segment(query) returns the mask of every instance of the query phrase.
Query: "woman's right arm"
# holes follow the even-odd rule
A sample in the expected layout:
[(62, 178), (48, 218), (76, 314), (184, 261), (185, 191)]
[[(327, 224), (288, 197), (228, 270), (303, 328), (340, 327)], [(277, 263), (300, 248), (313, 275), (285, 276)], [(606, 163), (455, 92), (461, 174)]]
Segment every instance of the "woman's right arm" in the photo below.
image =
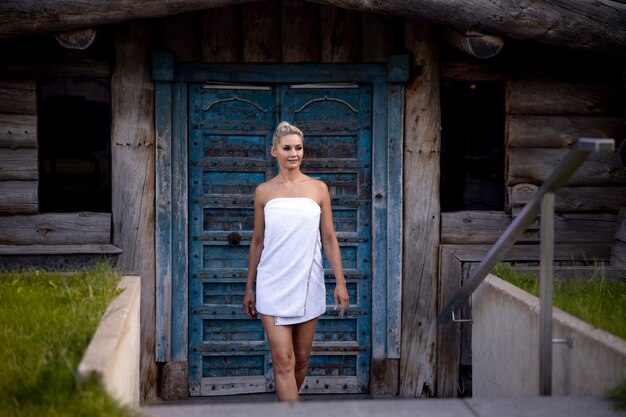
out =
[(256, 187), (254, 199), (254, 223), (253, 232), (250, 245), (248, 261), (248, 270), (247, 279), (243, 304), (246, 313), (249, 318), (254, 319), (257, 315), (255, 303), (256, 303), (256, 297), (254, 291), (254, 285), (256, 280), (257, 268), (260, 261), (261, 255), (263, 249), (264, 231), (264, 203), (262, 195), (261, 187)]

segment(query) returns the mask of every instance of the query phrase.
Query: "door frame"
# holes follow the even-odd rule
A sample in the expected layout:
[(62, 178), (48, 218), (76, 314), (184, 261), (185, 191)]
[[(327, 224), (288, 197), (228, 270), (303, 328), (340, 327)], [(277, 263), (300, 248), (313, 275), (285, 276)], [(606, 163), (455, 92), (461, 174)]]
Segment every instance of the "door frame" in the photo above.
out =
[(216, 82), (227, 83), (370, 83), (373, 91), (372, 138), (372, 329), (371, 335), (372, 359), (400, 359), (401, 333), (402, 237), (402, 204), (404, 107), (404, 85), (409, 79), (409, 55), (391, 55), (386, 64), (236, 64), (190, 63), (174, 62), (172, 52), (158, 52), (153, 54), (153, 79), (155, 83), (155, 99), (156, 231), (156, 325), (155, 348), (156, 362), (187, 362), (188, 354), (188, 138), (188, 83)]

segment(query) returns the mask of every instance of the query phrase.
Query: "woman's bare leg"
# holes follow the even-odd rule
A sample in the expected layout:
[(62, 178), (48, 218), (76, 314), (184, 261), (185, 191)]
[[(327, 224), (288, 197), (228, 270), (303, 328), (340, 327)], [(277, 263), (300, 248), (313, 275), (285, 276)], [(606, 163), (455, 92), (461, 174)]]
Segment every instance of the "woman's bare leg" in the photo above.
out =
[(292, 326), (276, 326), (274, 316), (261, 315), (261, 319), (268, 339), (273, 366), (275, 374), (276, 392), (278, 401), (298, 401), (298, 387), (296, 383), (295, 372), (295, 359), (292, 334)]
[(293, 342), (293, 348), (295, 356), (295, 378), (298, 391), (299, 391), (303, 384), (308, 368), (308, 362), (311, 352), (314, 335), (318, 319), (316, 318), (306, 322), (293, 325), (293, 330), (292, 334)]

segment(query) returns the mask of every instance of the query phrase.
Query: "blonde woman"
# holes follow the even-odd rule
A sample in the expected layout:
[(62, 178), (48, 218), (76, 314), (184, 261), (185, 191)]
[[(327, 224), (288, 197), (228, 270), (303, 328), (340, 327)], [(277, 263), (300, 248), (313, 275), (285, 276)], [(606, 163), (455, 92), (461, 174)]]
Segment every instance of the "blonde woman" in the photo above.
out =
[(282, 121), (274, 132), (271, 151), (279, 166), (279, 173), (269, 180), (257, 186), (254, 197), (254, 229), (249, 251), (248, 276), (243, 304), (247, 315), (252, 319), (260, 315), (268, 340), (275, 374), (276, 394), (279, 401), (297, 401), (299, 391), (305, 379), (316, 325), (319, 317), (326, 311), (326, 299), (321, 252), (323, 248), (336, 280), (334, 292), (335, 310), (340, 309), (338, 316), (342, 317), (348, 308), (349, 298), (343, 273), (340, 251), (333, 224), (329, 191), (325, 183), (305, 175), (300, 169), (304, 154), (304, 137), (299, 128)]

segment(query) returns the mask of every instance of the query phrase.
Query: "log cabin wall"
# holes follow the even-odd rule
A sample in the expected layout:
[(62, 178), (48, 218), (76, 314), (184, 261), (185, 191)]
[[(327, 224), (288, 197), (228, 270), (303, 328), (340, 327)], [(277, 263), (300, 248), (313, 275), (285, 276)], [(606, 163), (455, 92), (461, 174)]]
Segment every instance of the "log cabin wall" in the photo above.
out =
[[(506, 156), (504, 178), (507, 196), (503, 211), (463, 211), (442, 213), (440, 257), (440, 307), (446, 304), (510, 223), (535, 189), (545, 181), (578, 137), (609, 137), (615, 139), (617, 147), (624, 139), (626, 128), (624, 117), (625, 93), (622, 77), (625, 65), (624, 59), (559, 48), (508, 40), (504, 50), (493, 59), (481, 60), (465, 56), (443, 45), (442, 81), (496, 81), (504, 84), (505, 150)], [(555, 263), (564, 267), (609, 261), (617, 225), (617, 211), (626, 205), (626, 173), (615, 152), (591, 155), (564, 187), (556, 193), (555, 244)], [(471, 381), (459, 374), (463, 368), (472, 364), (469, 325), (455, 324), (440, 326), (438, 337), (438, 396), (454, 396), (466, 394), (462, 392), (463, 383)], [(505, 260), (518, 264), (539, 265), (539, 226), (538, 222), (526, 231), (516, 246), (510, 251)], [(471, 309), (462, 309), (463, 318), (471, 313)]]
[(119, 250), (111, 245), (111, 213), (44, 213), (40, 210), (39, 187), (40, 176), (37, 84), (42, 77), (109, 77), (111, 63), (106, 51), (107, 40), (103, 40), (97, 51), (81, 52), (65, 50), (52, 37), (35, 37), (31, 38), (2, 41), (3, 56), (0, 62), (0, 260), (4, 266), (16, 266), (28, 264), (54, 266), (72, 265), (80, 261), (89, 261), (91, 255), (119, 254)]

